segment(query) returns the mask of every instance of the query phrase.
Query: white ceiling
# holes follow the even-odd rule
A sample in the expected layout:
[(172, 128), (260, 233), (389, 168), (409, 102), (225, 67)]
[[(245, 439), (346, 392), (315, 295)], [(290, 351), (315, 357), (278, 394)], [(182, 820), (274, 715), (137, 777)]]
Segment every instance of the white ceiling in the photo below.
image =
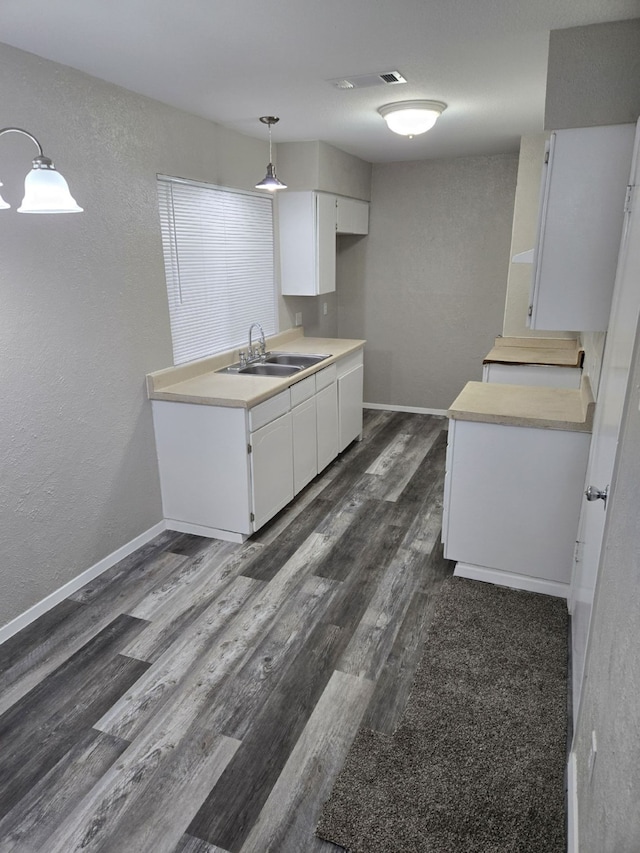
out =
[[(69, 0), (2, 0), (0, 7), (0, 40), (207, 118), (248, 135), (267, 138), (258, 116), (271, 113), (281, 119), (274, 131), (274, 142), (320, 139), (372, 162), (436, 158), (515, 151), (521, 134), (542, 131), (549, 30), (640, 16), (639, 0), (353, 0)], [(411, 141), (391, 133), (375, 110), (384, 103), (417, 98), (444, 100), (449, 106), (432, 131)], [(341, 91), (325, 82), (331, 78), (397, 70), (409, 81), (405, 84)]]

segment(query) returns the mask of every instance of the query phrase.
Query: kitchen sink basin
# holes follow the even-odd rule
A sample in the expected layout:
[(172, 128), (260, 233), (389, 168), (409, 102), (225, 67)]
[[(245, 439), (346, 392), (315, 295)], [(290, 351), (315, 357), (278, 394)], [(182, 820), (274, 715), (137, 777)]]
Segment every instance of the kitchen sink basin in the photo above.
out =
[(323, 355), (315, 354), (302, 354), (279, 352), (274, 352), (267, 354), (266, 363), (273, 364), (297, 366), (302, 369), (312, 366), (330, 357), (330, 354)]
[(291, 365), (276, 363), (254, 363), (237, 371), (238, 375), (255, 375), (281, 377), (289, 376), (303, 369), (301, 366)]
[(253, 375), (281, 377), (289, 376), (314, 365), (330, 357), (330, 354), (323, 355), (317, 354), (302, 354), (279, 352), (268, 352), (264, 361), (256, 361), (243, 367), (239, 361), (215, 372), (237, 375)]

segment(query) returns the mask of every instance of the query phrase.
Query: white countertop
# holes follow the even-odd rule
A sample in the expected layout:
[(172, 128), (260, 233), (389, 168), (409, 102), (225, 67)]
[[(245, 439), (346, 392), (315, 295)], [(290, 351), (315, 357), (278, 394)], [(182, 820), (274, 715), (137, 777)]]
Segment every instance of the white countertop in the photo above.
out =
[(524, 386), (485, 382), (468, 382), (448, 411), (449, 417), (453, 419), (526, 427), (585, 432), (592, 432), (594, 402), (588, 378), (583, 377), (581, 389), (550, 388), (541, 386)]
[(501, 337), (495, 339), (495, 344), (484, 359), (484, 363), (496, 363), (532, 365), (548, 365), (581, 368), (583, 358), (583, 351), (576, 340), (569, 339)]
[(365, 340), (304, 337), (301, 327), (267, 338), (267, 349), (294, 353), (327, 354), (331, 356), (318, 364), (287, 377), (272, 377), (215, 373), (219, 369), (238, 361), (238, 350), (155, 372), (147, 375), (147, 391), (149, 399), (231, 407), (249, 408), (265, 400), (310, 375), (330, 365), (340, 358), (364, 347)]

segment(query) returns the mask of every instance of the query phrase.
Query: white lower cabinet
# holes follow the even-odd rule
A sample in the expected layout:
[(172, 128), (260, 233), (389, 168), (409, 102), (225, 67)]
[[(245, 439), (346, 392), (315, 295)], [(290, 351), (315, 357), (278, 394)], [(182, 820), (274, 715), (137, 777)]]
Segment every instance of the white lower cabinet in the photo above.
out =
[(445, 486), (443, 532), (446, 558), (459, 562), (455, 574), (506, 585), (565, 597), (571, 577), (580, 508), (590, 441), (590, 433), (514, 426), (450, 419)]
[[(340, 360), (249, 409), (153, 400), (152, 405), (164, 516), (169, 529), (241, 542), (268, 521), (338, 455), (339, 422), (337, 366)], [(351, 383), (343, 385), (342, 399), (343, 421), (348, 418), (352, 432), (359, 426), (355, 409), (360, 408), (360, 431), (362, 419), (362, 395), (355, 401), (347, 401), (346, 396)]]
[(317, 423), (318, 443), (317, 448), (318, 472), (322, 471), (338, 454), (338, 419), (337, 396), (337, 385), (334, 381), (330, 386), (318, 392), (316, 396), (317, 412)]
[(253, 532), (249, 440), (246, 409), (154, 400), (152, 406), (164, 517), (170, 529), (240, 542)]
[(294, 498), (294, 475), (292, 445), (292, 413), (288, 412), (250, 435), (253, 509), (253, 527), (256, 531)]
[(294, 491), (295, 495), (302, 490), (318, 473), (317, 447), (318, 443), (316, 405), (315, 395), (309, 399), (293, 408), (291, 413), (292, 417), (293, 441), (293, 471)]
[(363, 351), (361, 350), (349, 355), (337, 362), (338, 408), (339, 423), (338, 428), (338, 449), (341, 453), (353, 440), (361, 438), (363, 423), (363, 379), (364, 375), (363, 362)]

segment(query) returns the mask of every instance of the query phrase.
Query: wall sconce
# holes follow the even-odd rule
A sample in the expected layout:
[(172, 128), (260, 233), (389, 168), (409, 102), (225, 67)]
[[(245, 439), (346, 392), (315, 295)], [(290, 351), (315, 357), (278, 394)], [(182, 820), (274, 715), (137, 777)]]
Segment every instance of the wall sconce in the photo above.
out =
[[(18, 212), (29, 213), (71, 213), (84, 211), (71, 195), (67, 182), (61, 174), (56, 170), (52, 160), (44, 155), (42, 147), (34, 136), (21, 128), (14, 127), (0, 128), (0, 136), (10, 132), (20, 133), (30, 138), (38, 148), (39, 154), (32, 162), (32, 169), (25, 178), (25, 194)], [(9, 204), (0, 196), (0, 209), (10, 208)]]
[(263, 116), (259, 118), (260, 122), (268, 125), (269, 133), (269, 161), (265, 178), (255, 185), (256, 189), (265, 189), (270, 191), (274, 191), (287, 188), (286, 184), (283, 183), (277, 178), (272, 159), (272, 151), (271, 126), (279, 121), (279, 117), (271, 116)]
[(421, 134), (432, 128), (441, 114), (448, 106), (443, 102), (427, 100), (413, 100), (388, 104), (381, 107), (377, 110), (385, 120), (390, 130), (398, 134), (410, 137)]

